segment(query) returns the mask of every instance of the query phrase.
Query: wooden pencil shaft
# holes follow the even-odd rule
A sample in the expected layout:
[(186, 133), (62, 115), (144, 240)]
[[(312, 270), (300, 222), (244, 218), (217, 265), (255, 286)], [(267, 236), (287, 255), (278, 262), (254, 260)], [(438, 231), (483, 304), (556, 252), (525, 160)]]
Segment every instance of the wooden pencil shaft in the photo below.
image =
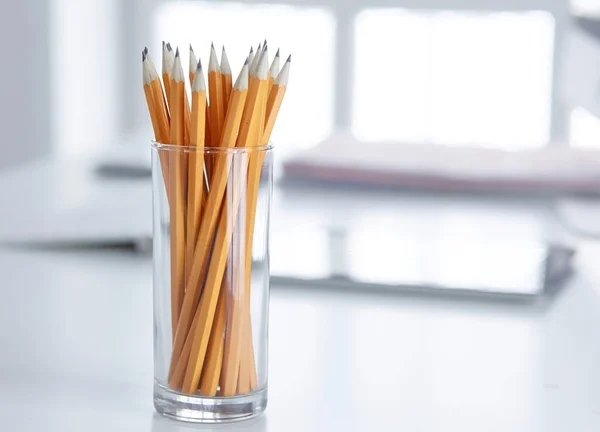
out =
[[(230, 243), (241, 196), (242, 182), (234, 179), (230, 200), (225, 200), (222, 207), (219, 227), (216, 237), (212, 255), (207, 273), (206, 282), (198, 307), (200, 315), (196, 326), (193, 330), (194, 336), (190, 355), (182, 389), (183, 392), (193, 394), (198, 387), (200, 376), (204, 362), (210, 331), (214, 318), (217, 300), (219, 295)], [(237, 156), (236, 166), (239, 162), (239, 168), (234, 167), (234, 171), (243, 179), (247, 174), (247, 159), (243, 153)]]
[[(155, 134), (155, 140), (158, 142), (164, 142), (169, 140), (170, 128), (170, 121), (159, 79), (146, 49), (143, 53), (142, 58), (143, 86), (147, 104), (153, 127)], [(161, 167), (168, 202), (170, 202), (170, 186), (168, 170), (169, 163), (168, 154), (158, 151), (158, 155)]]
[(266, 107), (266, 114), (265, 125), (262, 137), (262, 144), (266, 144), (269, 142), (275, 122), (279, 113), (282, 102), (284, 98), (287, 86), (283, 85), (274, 85), (269, 94)]
[(228, 104), (231, 96), (232, 88), (232, 75), (230, 66), (228, 58), (224, 47), (223, 46), (221, 57), (221, 65), (220, 65), (222, 76), (223, 84), (222, 82), (224, 101), (224, 112), (227, 113)]
[[(181, 72), (180, 55), (168, 54), (163, 63), (164, 92), (158, 78), (145, 91), (153, 127), (157, 140), (174, 145), (224, 147), (251, 147), (250, 152), (217, 154), (214, 158), (205, 157), (211, 152), (197, 151), (161, 152), (170, 157), (159, 159), (167, 187), (171, 236), (171, 324), (173, 328), (172, 355), (168, 383), (171, 388), (190, 394), (216, 395), (220, 384), (220, 395), (246, 394), (258, 385), (252, 330), (250, 291), (251, 279), (252, 248), (260, 179), (265, 152), (252, 150), (269, 140), (285, 89), (279, 75), (276, 80), (268, 67), (266, 40), (265, 47), (257, 52), (254, 69), (248, 80), (248, 66), (244, 66), (239, 76), (246, 79), (244, 90), (237, 92), (239, 77), (234, 90), (224, 48), (220, 67), (211, 49), (207, 91), (191, 91), (191, 109)], [(191, 85), (196, 76), (191, 64), (189, 74)], [(226, 268), (230, 268), (231, 277), (223, 278)]]
[(144, 84), (144, 91), (150, 117), (153, 128), (155, 134), (155, 138), (157, 142), (161, 142), (161, 131), (159, 126), (158, 119), (153, 99), (152, 90), (149, 84)]
[[(185, 219), (184, 162), (183, 155), (178, 152), (174, 152), (169, 156), (170, 164), (169, 170), (172, 193), (172, 200), (170, 208), (171, 252), (171, 291), (172, 329), (174, 338), (183, 300), (185, 277), (184, 273), (185, 269)], [(184, 83), (173, 80), (171, 84), (171, 144), (184, 145), (184, 111), (183, 107), (184, 101)]]
[(256, 369), (256, 363), (254, 353), (254, 346), (252, 336), (252, 326), (250, 314), (244, 314), (244, 330), (246, 333), (243, 340), (244, 344), (242, 350), (243, 355), (240, 364), (240, 369), (237, 388), (238, 394), (243, 394), (258, 387), (258, 379)]
[[(168, 379), (169, 387), (175, 390), (181, 390), (185, 373), (189, 359), (191, 349), (193, 340), (193, 334), (188, 334), (186, 338), (179, 357), (172, 371), (170, 371)], [(199, 318), (199, 313), (197, 312), (194, 317), (191, 327), (195, 329)]]
[(155, 107), (158, 113), (158, 121), (161, 132), (161, 135), (165, 140), (168, 139), (170, 131), (170, 116), (163, 92), (163, 89), (161, 85), (160, 80), (157, 78), (151, 81), (151, 85), (153, 97), (155, 102)]
[[(251, 277), (252, 255), (253, 238), (258, 197), (260, 178), (265, 152), (260, 151), (255, 153), (251, 154), (249, 164), (247, 194), (245, 212), (246, 224), (245, 235), (246, 239), (245, 244), (246, 248), (244, 252), (245, 263), (243, 267), (244, 271), (244, 283), (243, 285), (245, 302), (243, 305), (242, 315), (241, 319), (245, 327), (250, 321)], [(240, 364), (240, 374), (241, 378), (238, 381), (238, 392), (242, 394), (248, 391), (247, 385), (250, 386), (250, 375), (256, 375), (256, 371), (249, 368), (253, 358), (254, 353), (248, 340), (252, 333), (246, 333), (243, 337), (243, 345), (242, 352), (244, 357)]]
[[(207, 101), (206, 108), (206, 116), (205, 139), (205, 147), (212, 147), (211, 123), (209, 115), (210, 116), (209, 105)], [(214, 163), (210, 155), (205, 155), (205, 166), (207, 183), (212, 178), (213, 168)]]
[[(249, 270), (247, 260), (244, 258), (244, 265), (239, 265), (239, 279), (238, 286), (240, 301), (239, 306), (235, 308), (226, 337), (226, 345), (224, 358), (223, 377), (222, 381), (223, 385), (222, 393), (226, 396), (230, 396), (236, 394), (239, 378), (241, 358), (243, 354), (243, 321), (247, 307), (244, 300), (249, 294), (249, 283), (245, 276)], [(264, 101), (268, 83), (267, 79), (259, 79), (253, 76), (250, 81), (249, 96), (253, 98), (251, 106), (248, 102), (245, 109), (246, 121), (242, 117), (242, 124), (238, 141), (238, 145), (250, 147), (256, 146), (259, 141), (259, 123), (264, 120), (263, 107), (267, 107)], [(254, 179), (256, 170), (254, 166), (257, 162), (251, 162), (257, 158), (254, 151), (249, 151), (249, 175)], [(246, 232), (254, 226), (253, 222), (245, 217), (243, 231), (245, 235), (247, 249), (249, 238)], [(243, 211), (246, 215), (246, 204)]]
[[(247, 206), (246, 211), (246, 234), (247, 238), (246, 243), (245, 284), (247, 303), (243, 312), (246, 321), (246, 325), (250, 325), (251, 272), (253, 235), (260, 179), (265, 153), (261, 152), (252, 155), (249, 165)], [(260, 131), (260, 145), (268, 143), (277, 116), (287, 87), (286, 82), (268, 88), (268, 97), (264, 97), (263, 102), (264, 110), (260, 112), (265, 114), (261, 121), (261, 125), (264, 124), (264, 130)], [(245, 346), (242, 350), (244, 357), (241, 359), (237, 393), (243, 394), (256, 386), (257, 377), (255, 363), (251, 332), (244, 339)], [(285, 62), (285, 76), (281, 78), (286, 80), (289, 72), (289, 63)]]
[(191, 130), (190, 117), (191, 119), (190, 105), (188, 99), (187, 93), (184, 85), (184, 91), (183, 95), (184, 97), (184, 145), (189, 146), (190, 144), (190, 134)]
[(170, 182), (172, 186), (172, 203), (170, 207), (171, 243), (171, 285), (172, 321), (173, 337), (175, 337), (175, 330), (178, 322), (182, 304), (184, 292), (184, 271), (185, 267), (184, 258), (185, 249), (184, 210), (183, 171), (183, 159), (178, 155), (171, 155), (169, 172), (171, 176)]
[[(200, 295), (200, 288), (205, 277), (209, 249), (212, 242), (224, 192), (226, 187), (232, 160), (232, 154), (222, 154), (217, 160), (211, 179), (211, 187), (206, 201), (204, 213), (200, 225), (198, 239), (195, 246), (192, 265), (190, 269), (179, 322), (173, 347), (170, 370), (170, 376), (175, 368), (191, 325), (192, 317)], [(238, 133), (240, 122), (248, 91), (246, 89), (239, 91), (233, 90), (230, 109), (227, 114), (222, 140), (222, 147), (229, 148), (233, 147)]]
[(223, 279), (218, 301), (216, 314), (210, 336), (209, 344), (206, 356), (207, 357), (206, 364), (202, 372), (200, 384), (200, 394), (207, 396), (216, 396), (221, 370), (224, 346), (225, 317), (226, 309), (226, 297), (228, 289), (227, 284), (227, 279), (226, 275)]
[[(252, 155), (249, 168), (248, 184), (247, 213), (246, 239), (245, 287), (249, 290), (246, 294), (247, 302), (244, 313), (245, 325), (251, 327), (250, 310), (250, 299), (252, 252), (253, 236), (260, 179), (265, 152), (259, 152), (258, 154)], [(241, 359), (237, 393), (243, 394), (257, 385), (257, 379), (251, 329), (244, 339), (245, 346), (242, 350), (244, 357)], [(279, 85), (269, 88), (269, 96), (265, 106), (265, 128), (263, 132), (261, 144), (267, 144), (268, 142), (286, 90), (286, 85)]]
[(209, 89), (209, 100), (210, 102), (209, 107), (211, 122), (211, 128), (214, 133), (211, 137), (213, 141), (211, 145), (213, 147), (218, 147), (220, 143), (220, 139), (222, 132), (224, 120), (224, 104), (223, 85), (222, 74), (218, 71), (209, 71), (208, 75)]
[(171, 97), (170, 99), (171, 82), (171, 78), (169, 73), (164, 73), (162, 74), (164, 89), (165, 89), (166, 101), (167, 101), (169, 105), (169, 109), (170, 109), (170, 105)]
[(191, 262), (193, 258), (194, 248), (197, 240), (201, 217), (205, 185), (204, 176), (204, 157), (203, 153), (205, 133), (206, 91), (204, 90), (198, 92), (192, 92), (191, 135), (191, 144), (198, 150), (190, 152), (189, 159), (189, 164), (187, 200), (186, 274), (189, 274)]
[[(144, 91), (148, 106), (149, 113), (155, 134), (155, 139), (157, 142), (161, 142), (163, 133), (159, 124), (159, 114), (156, 109), (151, 87), (149, 84), (144, 84)], [(160, 150), (156, 150), (158, 154), (164, 184), (168, 203), (170, 206), (171, 198), (171, 191), (169, 177), (169, 162), (168, 153)]]
[(226, 187), (232, 159), (230, 154), (218, 160), (208, 196), (193, 256), (193, 262), (190, 268), (181, 310), (181, 313), (174, 342), (171, 363), (171, 370), (175, 369), (182, 348), (189, 331), (194, 310), (198, 303), (201, 289), (207, 273), (207, 264), (215, 230), (219, 215), (222, 200)]
[(231, 74), (222, 74), (222, 81), (224, 100), (223, 99), (224, 107), (224, 112), (227, 112), (228, 104), (231, 97), (232, 87), (232, 78)]
[[(249, 196), (247, 200), (247, 213), (246, 217), (247, 223), (246, 233), (247, 237), (246, 244), (247, 248), (246, 252), (245, 275), (245, 285), (250, 291), (251, 281), (252, 247), (253, 241), (253, 229), (255, 225), (255, 220), (260, 178), (264, 159), (266, 152), (260, 152), (255, 155), (251, 155), (248, 180), (248, 190)], [(238, 381), (238, 393), (242, 394), (248, 390), (246, 386), (246, 375), (249, 375), (249, 389), (255, 388), (257, 384), (257, 379), (251, 329), (245, 339), (246, 348), (243, 348), (243, 355), (247, 357), (242, 359), (240, 366), (240, 377)], [(261, 144), (267, 144), (268, 142), (285, 93), (286, 85), (277, 85), (269, 89), (269, 96), (265, 108), (265, 128), (263, 132)], [(251, 294), (249, 291), (246, 295), (248, 303), (244, 312), (247, 326), (251, 327), (250, 310), (250, 302)]]
[[(223, 367), (221, 379), (221, 389), (220, 391), (222, 396), (232, 396), (236, 394), (239, 366), (242, 353), (242, 336), (243, 314), (245, 299), (244, 297), (245, 291), (243, 287), (244, 278), (245, 252), (245, 226), (246, 222), (245, 217), (245, 212), (239, 212), (235, 228), (235, 235), (232, 248), (232, 255), (234, 270), (232, 280), (232, 291), (228, 294), (227, 327), (227, 331), (225, 335), (225, 346), (223, 360)], [(243, 201), (240, 206), (245, 209)], [(246, 192), (242, 190), (242, 198)]]
[(253, 132), (258, 125), (260, 115), (259, 112), (262, 106), (260, 98), (261, 86), (261, 81), (257, 77), (251, 76), (249, 83), (248, 98), (244, 110), (241, 122), (239, 134), (237, 142), (237, 146), (242, 147), (251, 147), (257, 145)]

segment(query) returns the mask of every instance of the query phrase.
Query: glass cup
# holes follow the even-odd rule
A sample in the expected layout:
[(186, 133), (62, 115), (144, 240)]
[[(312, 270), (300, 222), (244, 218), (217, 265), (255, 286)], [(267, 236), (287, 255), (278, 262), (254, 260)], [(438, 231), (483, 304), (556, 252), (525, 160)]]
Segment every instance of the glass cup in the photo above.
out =
[(166, 416), (187, 421), (213, 423), (247, 419), (258, 415), (266, 408), (267, 398), (268, 314), (269, 288), (269, 222), (272, 194), (272, 173), (273, 153), (271, 145), (249, 148), (202, 148), (163, 144), (152, 142), (153, 211), (154, 311), (154, 403), (157, 411)]

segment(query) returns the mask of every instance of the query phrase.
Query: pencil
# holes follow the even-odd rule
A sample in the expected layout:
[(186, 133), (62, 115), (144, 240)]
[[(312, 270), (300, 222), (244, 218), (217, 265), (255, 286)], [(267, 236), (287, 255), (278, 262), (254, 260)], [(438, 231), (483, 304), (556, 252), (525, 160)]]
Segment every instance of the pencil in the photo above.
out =
[(232, 89), (232, 73), (228, 58), (226, 52), (225, 48), (223, 45), (221, 56), (221, 62), (220, 66), (222, 75), (223, 82), (222, 84), (223, 88), (224, 102), (224, 111), (226, 114), (228, 104)]
[(276, 78), (279, 73), (280, 50), (278, 49), (274, 57), (269, 70), (269, 83), (268, 92), (270, 93), (271, 90), (273, 86), (275, 78)]
[[(167, 143), (170, 139), (170, 118), (165, 104), (159, 77), (155, 69), (152, 64), (146, 48), (142, 54), (143, 60), (143, 69), (144, 91), (149, 109), (151, 119), (155, 132), (155, 138), (158, 143)], [(159, 152), (159, 157), (166, 190), (167, 199), (170, 203), (171, 192), (169, 178), (169, 156), (168, 152)]]
[(231, 192), (225, 197), (220, 214), (218, 227), (215, 239), (206, 277), (206, 282), (197, 310), (198, 318), (196, 328), (189, 330), (194, 332), (192, 346), (183, 384), (182, 391), (191, 394), (197, 390), (201, 372), (205, 362), (210, 333), (214, 322), (217, 301), (221, 293), (222, 280), (229, 252), (229, 247), (232, 237), (242, 194), (243, 180), (247, 174), (247, 166), (246, 155), (242, 153), (237, 156), (232, 165)]
[(266, 144), (269, 142), (279, 111), (287, 89), (291, 63), (291, 56), (290, 54), (284, 65), (274, 82), (274, 85), (269, 92), (266, 110), (266, 118), (264, 131), (261, 144)]
[(160, 111), (161, 121), (165, 119), (168, 124), (170, 121), (170, 117), (166, 100), (163, 92), (163, 88), (161, 85), (160, 78), (152, 61), (151, 57), (146, 48), (145, 49), (146, 60), (148, 64), (148, 68), (151, 76), (151, 85), (153, 93), (155, 100), (156, 108)]
[(174, 59), (170, 46), (163, 41), (162, 62), (162, 76), (166, 97), (167, 102), (170, 103), (170, 97), (171, 81), (170, 77)]
[(188, 164), (187, 203), (186, 260), (186, 274), (189, 274), (189, 267), (193, 258), (194, 248), (197, 238), (202, 212), (202, 208), (205, 184), (204, 177), (204, 159), (203, 150), (205, 142), (206, 85), (201, 63), (198, 62), (193, 75), (191, 99), (192, 99), (190, 145), (197, 149), (190, 152)]
[[(174, 154), (170, 156), (170, 165), (169, 169), (172, 194), (170, 209), (171, 239), (171, 300), (173, 337), (174, 339), (183, 299), (185, 285), (185, 249), (184, 180), (184, 165), (183, 155)], [(184, 112), (185, 96), (184, 77), (178, 49), (175, 56), (171, 80), (171, 88), (170, 92), (171, 100), (171, 124), (170, 143), (174, 145), (185, 145), (185, 123)]]
[[(243, 293), (239, 318), (242, 330), (240, 336), (241, 340), (240, 357), (237, 388), (238, 394), (246, 394), (250, 388), (250, 376), (255, 375), (255, 371), (250, 371), (250, 362), (253, 357), (253, 349), (251, 345), (251, 335), (249, 331), (250, 319), (250, 296), (252, 236), (254, 225), (254, 217), (247, 218), (255, 210), (253, 184), (257, 176), (260, 177), (260, 169), (262, 165), (261, 153), (251, 152), (249, 156), (248, 182), (247, 195), (245, 201), (245, 264), (240, 266), (241, 275), (239, 289)], [(268, 95), (268, 73), (267, 71), (265, 87), (260, 91), (257, 103), (260, 107), (255, 128), (252, 132), (252, 139), (251, 146), (261, 145), (261, 139), (264, 128), (265, 114)], [(259, 61), (264, 68), (268, 68), (268, 48), (265, 41)]]
[(190, 43), (189, 50), (189, 78), (190, 86), (193, 86), (193, 83), (195, 78), (195, 74), (198, 67), (198, 60), (195, 54), (191, 44)]
[[(231, 165), (231, 156), (218, 159), (210, 182), (211, 186), (205, 204), (197, 241), (195, 247), (193, 261), (188, 278), (181, 314), (173, 347), (170, 370), (170, 384), (177, 385), (180, 377), (173, 375), (178, 361), (185, 363), (187, 359), (179, 358), (191, 325), (195, 308), (200, 297), (200, 285), (205, 276), (209, 250), (211, 246)], [(225, 121), (221, 143), (221, 147), (228, 148), (234, 147), (240, 126), (242, 116), (248, 93), (248, 65), (246, 61), (234, 85), (230, 104)], [(194, 328), (202, 328), (200, 323)], [(179, 367), (180, 372), (185, 368)]]
[[(238, 268), (238, 274), (235, 281), (237, 285), (234, 289), (238, 294), (237, 298), (231, 298), (231, 311), (228, 315), (227, 328), (221, 380), (221, 395), (226, 396), (232, 396), (236, 394), (241, 354), (243, 335), (242, 331), (245, 296), (246, 291), (242, 285), (245, 281), (243, 269)], [(266, 89), (268, 72), (266, 58), (262, 57), (258, 66), (249, 81), (248, 99), (245, 107), (237, 143), (237, 147), (255, 147), (259, 137), (252, 131), (258, 131), (258, 124), (262, 102), (262, 98)]]
[(251, 67), (255, 64), (253, 63), (255, 55), (253, 48), (251, 46), (248, 57), (249, 70), (253, 70), (253, 67)]
[(155, 105), (152, 92), (151, 84), (151, 78), (150, 73), (146, 59), (146, 54), (142, 51), (142, 63), (143, 85), (146, 100), (155, 136), (156, 141), (161, 142), (164, 138), (163, 132), (159, 124), (158, 115)]
[(209, 112), (210, 112), (212, 147), (218, 147), (223, 127), (224, 117), (224, 106), (223, 83), (222, 75), (216, 55), (214, 45), (211, 44), (211, 48), (209, 62), (208, 76), (209, 98)]
[(205, 396), (216, 396), (218, 385), (221, 372), (224, 347), (224, 336), (226, 320), (226, 311), (227, 297), (229, 289), (229, 282), (227, 276), (227, 272), (225, 272), (221, 285), (217, 307), (206, 355), (206, 364), (202, 371), (200, 383), (200, 393)]
[[(199, 63), (194, 52), (191, 43), (190, 46), (189, 74), (190, 86), (194, 80), (197, 67)], [(205, 139), (204, 146), (211, 146), (210, 129), (210, 122), (208, 117), (209, 109), (208, 99), (205, 105)], [(205, 186), (205, 193), (206, 191), (206, 184)]]
[[(256, 385), (256, 372), (254, 366), (254, 354), (252, 344), (250, 309), (250, 295), (253, 235), (261, 171), (265, 153), (252, 154), (248, 171), (248, 183), (246, 203), (246, 240), (245, 263), (242, 267), (245, 271), (245, 282), (244, 286), (247, 291), (244, 295), (246, 302), (242, 317), (244, 325), (248, 330), (248, 334), (243, 339), (242, 352), (244, 356), (240, 364), (240, 378), (238, 382), (238, 393), (243, 394), (247, 392)], [(274, 82), (274, 86), (269, 95), (266, 107), (266, 119), (264, 132), (259, 144), (263, 145), (268, 143), (286, 91), (289, 78), (289, 73), (291, 62), (290, 56)]]
[[(151, 84), (152, 79), (145, 52), (142, 52), (143, 85), (146, 100), (155, 136), (155, 140), (158, 142), (168, 141), (169, 133), (169, 122), (159, 119), (160, 114), (157, 109), (154, 99), (153, 90)], [(165, 153), (160, 153), (159, 155), (161, 167), (166, 186), (167, 194), (169, 193), (168, 182), (168, 161)]]
[[(291, 55), (280, 69), (279, 48), (270, 63), (267, 39), (252, 48), (233, 85), (230, 63), (224, 46), (218, 59), (212, 43), (207, 70), (201, 63), (190, 44), (188, 77), (184, 74), (180, 49), (173, 50), (169, 42), (162, 43), (162, 73), (158, 74), (146, 47), (142, 53), (142, 77), (144, 94), (156, 141), (169, 145), (158, 148), (160, 167), (165, 185), (169, 219), (170, 302), (172, 335), (171, 356), (168, 374), (168, 386), (173, 390), (192, 395), (228, 397), (247, 394), (259, 386), (257, 366), (264, 372), (262, 341), (255, 358), (252, 322), (262, 325), (260, 316), (251, 314), (252, 249), (262, 171), (269, 141), (287, 88)], [(205, 147), (223, 149), (217, 151)]]
[[(264, 131), (264, 127), (266, 108), (267, 101), (269, 92), (268, 73), (267, 71), (267, 82), (266, 87), (262, 95), (262, 104), (260, 112), (259, 123), (258, 122), (259, 128), (257, 145), (261, 145), (260, 140), (262, 136)], [(262, 57), (263, 57), (268, 69), (268, 47), (265, 39), (265, 43), (263, 47), (263, 52)]]

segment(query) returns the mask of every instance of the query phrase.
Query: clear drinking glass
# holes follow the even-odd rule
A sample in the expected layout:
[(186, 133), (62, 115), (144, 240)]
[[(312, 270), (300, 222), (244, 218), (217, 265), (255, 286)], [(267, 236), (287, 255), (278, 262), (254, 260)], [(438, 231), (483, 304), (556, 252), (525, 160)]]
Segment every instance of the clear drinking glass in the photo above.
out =
[(246, 419), (259, 415), (266, 407), (267, 397), (268, 312), (269, 290), (269, 221), (272, 192), (272, 149), (270, 145), (251, 148), (201, 148), (163, 144), (152, 142), (154, 297), (154, 403), (158, 413), (181, 420), (212, 423)]

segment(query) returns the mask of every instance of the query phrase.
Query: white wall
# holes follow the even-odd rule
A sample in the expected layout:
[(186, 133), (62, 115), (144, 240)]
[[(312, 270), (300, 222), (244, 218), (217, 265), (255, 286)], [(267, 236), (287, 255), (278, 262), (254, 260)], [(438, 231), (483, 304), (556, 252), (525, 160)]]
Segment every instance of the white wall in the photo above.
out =
[[(550, 12), (555, 19), (555, 41), (553, 77), (551, 93), (552, 104), (551, 109), (551, 141), (556, 142), (563, 141), (568, 136), (567, 109), (560, 87), (563, 82), (559, 66), (563, 58), (565, 36), (571, 24), (571, 20), (568, 11), (569, 0), (432, 0), (428, 1), (418, 0), (204, 0), (220, 3), (224, 1), (259, 4), (266, 3), (287, 4), (301, 6), (328, 6), (337, 19), (336, 56), (337, 67), (335, 93), (335, 126), (340, 129), (347, 129), (350, 125), (353, 97), (353, 64), (354, 42), (353, 38), (354, 18), (359, 11), (366, 8), (389, 7), (429, 10), (485, 10), (494, 11), (515, 10), (541, 10)], [(154, 6), (164, 0), (124, 0), (130, 3), (135, 3), (135, 10), (143, 17), (150, 16)], [(135, 25), (126, 27), (138, 40), (144, 35), (149, 38), (150, 30), (142, 19), (123, 21)], [(139, 121), (147, 122), (147, 116), (142, 105), (138, 104), (135, 108), (135, 114), (128, 117), (126, 127), (131, 128), (139, 125)], [(132, 84), (139, 81), (139, 66), (132, 66), (127, 74)], [(124, 15), (133, 13), (133, 9), (123, 10)], [(132, 98), (130, 93), (127, 97)]]
[(119, 93), (119, 82), (123, 74), (120, 41), (128, 39), (122, 38), (118, 10), (119, 0), (50, 0), (50, 52), (52, 59), (51, 93), (52, 135), (54, 142), (54, 149), (59, 156), (75, 157), (94, 153), (106, 148), (120, 136), (119, 120), (122, 113), (121, 97)]
[(2, 66), (0, 72), (0, 169), (50, 153), (51, 149), (50, 131), (49, 65), (49, 6), (46, 0), (21, 0), (4, 3), (0, 17), (0, 39), (2, 46)]

